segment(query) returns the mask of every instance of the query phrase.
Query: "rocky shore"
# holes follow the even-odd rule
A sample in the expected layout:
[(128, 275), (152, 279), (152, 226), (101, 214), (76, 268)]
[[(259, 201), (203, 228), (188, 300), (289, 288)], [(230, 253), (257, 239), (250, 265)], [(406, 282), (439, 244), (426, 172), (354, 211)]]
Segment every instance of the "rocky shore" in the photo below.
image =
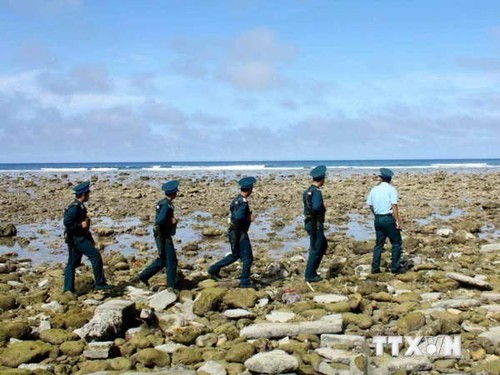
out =
[[(373, 244), (372, 219), (365, 205), (366, 194), (375, 183), (373, 174), (330, 175), (322, 191), (328, 211), (326, 218), (329, 249), (320, 269), (324, 281), (309, 285), (302, 280), (309, 241), (302, 226), (302, 191), (310, 184), (306, 172), (261, 172), (249, 205), (258, 216), (249, 233), (254, 251), (253, 277), (259, 290), (237, 288), (239, 271), (237, 263), (223, 270), (221, 282), (210, 280), (205, 269), (229, 249), (225, 236), (229, 200), (237, 193), (236, 174), (221, 173), (209, 175), (185, 176), (116, 172), (79, 175), (22, 173), (0, 175), (0, 374), (139, 374), (143, 373), (219, 375), (228, 374), (499, 374), (500, 366), (500, 172), (483, 173), (399, 173), (393, 180), (399, 191), (405, 256), (414, 265), (406, 274), (369, 274)], [(62, 235), (62, 211), (72, 199), (71, 186), (88, 176), (93, 181), (89, 207), (95, 239), (103, 254), (107, 279), (117, 287), (108, 293), (92, 291), (92, 272), (87, 261), (76, 272), (78, 296), (61, 293), (66, 250)], [(162, 197), (160, 186), (166, 179), (181, 178), (181, 191), (174, 205), (180, 222), (175, 242), (180, 261), (181, 292), (165, 289), (165, 274), (155, 275), (150, 289), (129, 282), (155, 255), (151, 226), (156, 202)], [(383, 355), (377, 355), (373, 336), (434, 336), (442, 335), (461, 337), (461, 356), (449, 357), (441, 355), (404, 356), (410, 345), (404, 340), (399, 356), (391, 356), (391, 346), (387, 344)], [(385, 269), (390, 258), (387, 250), (383, 256)]]

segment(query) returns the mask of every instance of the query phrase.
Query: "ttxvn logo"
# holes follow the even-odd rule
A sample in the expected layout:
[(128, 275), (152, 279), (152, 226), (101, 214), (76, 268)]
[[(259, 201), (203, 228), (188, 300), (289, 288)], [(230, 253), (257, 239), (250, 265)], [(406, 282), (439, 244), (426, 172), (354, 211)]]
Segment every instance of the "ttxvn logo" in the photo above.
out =
[(439, 357), (457, 358), (461, 357), (461, 336), (451, 336), (441, 335), (439, 336), (418, 336), (414, 337), (406, 336), (374, 336), (373, 339), (375, 346), (377, 356), (383, 356), (385, 345), (391, 345), (391, 355), (395, 357), (400, 355), (400, 349), (405, 341), (408, 347), (403, 356), (416, 356)]

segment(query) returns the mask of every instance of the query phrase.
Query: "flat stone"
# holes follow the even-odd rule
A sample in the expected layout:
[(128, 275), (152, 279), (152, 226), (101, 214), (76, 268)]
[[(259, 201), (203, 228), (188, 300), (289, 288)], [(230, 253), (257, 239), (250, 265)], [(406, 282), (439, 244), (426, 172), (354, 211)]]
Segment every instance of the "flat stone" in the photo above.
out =
[(459, 273), (453, 272), (449, 272), (445, 274), (449, 278), (457, 281), (463, 284), (469, 285), (482, 289), (488, 289), (488, 290), (492, 289), (492, 285), (487, 282), (476, 277), (470, 277)]
[(83, 356), (89, 359), (105, 359), (110, 358), (111, 352), (114, 346), (114, 341), (108, 341), (106, 342), (92, 342), (88, 344), (83, 353)]
[(169, 342), (167, 343), (153, 347), (156, 349), (169, 354), (172, 354), (180, 348), (185, 348), (186, 346), (184, 345), (172, 342)]
[(253, 338), (267, 338), (291, 336), (297, 336), (301, 334), (313, 334), (336, 333), (342, 332), (343, 321), (341, 317), (339, 317), (330, 321), (326, 320), (306, 322), (288, 323), (262, 323), (250, 325), (243, 328), (240, 332), (240, 337)]
[(450, 300), (445, 300), (439, 301), (432, 303), (431, 307), (436, 308), (443, 308), (447, 309), (450, 308), (458, 308), (456, 309), (475, 307), (480, 305), (480, 301), (473, 299), (452, 299)]
[(467, 320), (465, 321), (463, 321), (461, 325), (462, 329), (467, 332), (483, 332), (487, 331), (487, 328), (477, 324), (475, 324)]
[(315, 302), (324, 304), (331, 303), (344, 302), (348, 301), (348, 297), (343, 295), (331, 294), (321, 294), (323, 295), (319, 295), (312, 297)]
[(371, 373), (375, 375), (382, 375), (393, 374), (400, 369), (404, 369), (409, 372), (427, 371), (432, 369), (432, 363), (429, 358), (425, 357), (420, 357), (417, 356), (413, 357), (404, 357), (388, 358), (375, 357), (375, 361), (379, 363), (379, 367)]
[(482, 245), (480, 249), (481, 254), (482, 253), (486, 253), (500, 251), (500, 243), (493, 243), (495, 244), (490, 244)]
[(480, 294), (481, 301), (489, 301), (500, 302), (500, 293), (488, 292), (484, 292)]
[(263, 353), (259, 353), (246, 360), (244, 364), (247, 369), (254, 372), (266, 374), (279, 374), (296, 370), (299, 365), (298, 359), (295, 356), (287, 354), (284, 350), (274, 350), (272, 351)]
[(231, 319), (250, 318), (254, 318), (255, 314), (247, 310), (238, 308), (239, 309), (229, 309), (223, 312), (223, 315)]
[(176, 302), (177, 298), (176, 294), (168, 290), (164, 290), (151, 296), (149, 300), (149, 307), (157, 311), (160, 311), (165, 309), (169, 306)]
[(362, 346), (365, 342), (365, 337), (357, 335), (330, 334), (322, 334), (320, 338), (321, 340), (321, 347), (333, 347), (337, 345), (341, 345), (343, 346), (348, 345), (352, 347), (355, 346)]
[(335, 362), (341, 363), (349, 365), (353, 359), (358, 355), (350, 351), (345, 350), (341, 350), (330, 348), (319, 348), (314, 351), (322, 357), (330, 361)]
[(486, 310), (490, 313), (499, 313), (500, 311), (500, 304), (494, 304), (490, 305), (482, 305), (479, 307)]
[(437, 292), (430, 292), (428, 293), (422, 293), (421, 295), (422, 301), (426, 301), (430, 302), (439, 300), (441, 298), (442, 294), (443, 293)]
[(267, 320), (274, 323), (284, 323), (289, 321), (295, 318), (296, 314), (292, 312), (277, 311), (273, 310), (272, 312), (266, 315), (266, 320)]

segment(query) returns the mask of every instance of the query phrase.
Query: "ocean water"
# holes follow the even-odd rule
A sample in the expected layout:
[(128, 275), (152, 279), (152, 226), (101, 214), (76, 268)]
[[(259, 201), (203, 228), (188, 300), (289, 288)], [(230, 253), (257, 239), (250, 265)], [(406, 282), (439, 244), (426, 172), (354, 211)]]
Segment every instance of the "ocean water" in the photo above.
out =
[(309, 169), (323, 163), (331, 170), (375, 170), (382, 167), (386, 167), (394, 169), (415, 170), (465, 170), (469, 171), (480, 170), (500, 169), (500, 159), (406, 159), (396, 160), (391, 160), (315, 160), (259, 161), (244, 161), (162, 162), (92, 162), (70, 163), (0, 163), (0, 172), (21, 172), (25, 171), (36, 172), (83, 172), (138, 171), (136, 170), (155, 172), (210, 171), (253, 171), (294, 170)]

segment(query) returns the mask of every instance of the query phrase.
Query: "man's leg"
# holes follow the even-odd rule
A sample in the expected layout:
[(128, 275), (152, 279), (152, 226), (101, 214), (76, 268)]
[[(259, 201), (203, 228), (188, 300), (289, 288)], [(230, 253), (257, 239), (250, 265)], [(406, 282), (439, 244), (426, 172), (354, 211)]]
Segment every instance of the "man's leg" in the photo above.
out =
[(325, 254), (328, 246), (327, 240), (322, 226), (321, 226), (318, 231), (318, 235), (316, 237), (316, 247), (319, 251), (314, 264), (314, 271), (316, 275), (317, 273), (317, 269), (318, 269)]
[(250, 241), (247, 233), (243, 233), (240, 238), (240, 256), (242, 263), (242, 270), (240, 280), (240, 286), (251, 286), (251, 282), (250, 278), (251, 272), (251, 267), (253, 260), (253, 255)]
[(106, 280), (104, 275), (102, 258), (100, 253), (89, 240), (86, 238), (76, 243), (76, 250), (88, 257), (91, 263), (93, 270), (95, 282), (96, 286), (106, 284)]
[(82, 254), (76, 251), (73, 246), (68, 246), (68, 261), (65, 269), (64, 276), (64, 292), (68, 291), (73, 292), (75, 291), (75, 270), (80, 263), (81, 262)]
[(157, 247), (158, 253), (158, 257), (145, 269), (139, 274), (138, 278), (145, 283), (158, 272), (162, 270), (166, 266), (165, 259), (166, 258), (165, 251), (165, 244), (161, 237), (157, 236), (155, 240)]
[(312, 225), (308, 231), (310, 235), (310, 246), (308, 259), (305, 271), (305, 277), (306, 281), (311, 280), (317, 279), (318, 275), (316, 273), (316, 266), (318, 258), (320, 258), (319, 253), (320, 255), (320, 248), (318, 247), (319, 243), (318, 238), (318, 232), (316, 227), (313, 226)]
[(372, 273), (376, 273), (380, 272), (381, 257), (384, 247), (386, 236), (383, 223), (380, 222), (380, 219), (375, 218), (376, 243), (376, 244), (373, 250), (373, 256), (371, 270)]
[(228, 233), (228, 238), (230, 243), (231, 249), (231, 254), (229, 254), (219, 261), (209, 267), (208, 271), (212, 276), (219, 277), (220, 269), (233, 263), (237, 261), (240, 257), (240, 235), (236, 231), (230, 230)]
[(391, 252), (391, 272), (395, 273), (400, 271), (401, 264), (402, 242), (401, 232), (396, 228), (396, 224), (393, 218), (392, 224), (387, 228), (387, 234), (392, 245)]
[(166, 266), (166, 273), (167, 285), (172, 288), (176, 288), (176, 281), (177, 263), (177, 259), (175, 249), (171, 238), (167, 239), (165, 243)]

